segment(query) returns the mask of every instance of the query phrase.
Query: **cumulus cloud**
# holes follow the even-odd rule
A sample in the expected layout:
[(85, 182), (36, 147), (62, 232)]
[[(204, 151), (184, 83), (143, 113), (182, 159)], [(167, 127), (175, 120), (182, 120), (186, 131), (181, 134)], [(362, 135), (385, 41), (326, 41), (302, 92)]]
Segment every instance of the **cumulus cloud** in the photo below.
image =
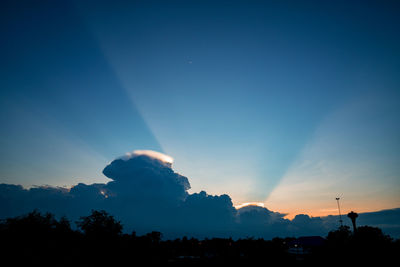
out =
[[(26, 189), (18, 185), (0, 184), (0, 218), (22, 215), (35, 209), (52, 212), (58, 216), (66, 216), (74, 220), (89, 213), (91, 209), (103, 209), (114, 215), (123, 222), (125, 231), (129, 232), (133, 230), (139, 233), (144, 233), (155, 230), (163, 232), (165, 238), (173, 238), (185, 235), (202, 238), (207, 237), (232, 237), (237, 238), (251, 236), (255, 237), (272, 238), (278, 236), (325, 235), (331, 230), (337, 228), (338, 217), (333, 216), (312, 218), (307, 215), (298, 215), (291, 221), (284, 218), (285, 214), (271, 211), (259, 205), (249, 205), (235, 208), (230, 197), (226, 195), (212, 196), (203, 191), (189, 195), (190, 184), (187, 178), (175, 172), (172, 168), (172, 158), (164, 154), (152, 151), (134, 151), (114, 160), (104, 168), (103, 174), (112, 180), (105, 184), (93, 184), (89, 185), (80, 183), (69, 189), (58, 187), (45, 186)], [(400, 209), (391, 212), (379, 213), (360, 214), (359, 219), (360, 223), (373, 222), (369, 225), (378, 225), (389, 234), (400, 237), (399, 222)], [(375, 218), (378, 216), (386, 217), (384, 221)]]
[(231, 198), (227, 195), (214, 196), (208, 195), (204, 190), (199, 193), (190, 194), (180, 206), (181, 215), (184, 223), (182, 227), (185, 231), (185, 235), (190, 235), (194, 232), (198, 233), (201, 236), (231, 236), (234, 229), (236, 210), (233, 206)]
[(280, 213), (271, 211), (266, 208), (255, 205), (250, 205), (238, 209), (237, 222), (237, 236), (261, 237), (266, 239), (270, 239), (277, 236), (289, 236), (293, 235), (288, 231), (288, 226), (290, 225), (290, 221), (283, 218), (286, 215)]
[(169, 162), (165, 162), (157, 155), (153, 158), (154, 153), (150, 154), (137, 154), (129, 158), (117, 159), (111, 162), (103, 171), (104, 175), (113, 180), (104, 187), (112, 196), (127, 195), (133, 196), (139, 200), (146, 201), (157, 199), (167, 201), (184, 200), (187, 195), (187, 190), (191, 188), (187, 178), (173, 171)]

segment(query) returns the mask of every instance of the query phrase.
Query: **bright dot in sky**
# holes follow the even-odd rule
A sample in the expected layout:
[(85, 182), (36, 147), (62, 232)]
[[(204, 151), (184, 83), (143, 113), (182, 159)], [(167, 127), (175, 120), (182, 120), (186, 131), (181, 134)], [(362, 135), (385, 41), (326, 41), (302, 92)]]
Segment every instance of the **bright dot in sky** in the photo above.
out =
[(173, 159), (172, 157), (162, 153), (150, 150), (135, 150), (131, 152), (127, 152), (121, 159), (126, 160), (128, 160), (134, 157), (142, 155), (145, 155), (149, 157), (157, 159), (161, 161), (170, 165), (172, 165), (173, 161)]
[(100, 191), (101, 194), (106, 198), (108, 198), (108, 196), (104, 191)]
[(239, 205), (236, 205), (235, 208), (238, 209), (248, 206), (254, 206), (263, 207), (264, 209), (264, 206), (265, 208), (264, 203), (260, 202), (246, 202), (248, 203), (243, 203)]

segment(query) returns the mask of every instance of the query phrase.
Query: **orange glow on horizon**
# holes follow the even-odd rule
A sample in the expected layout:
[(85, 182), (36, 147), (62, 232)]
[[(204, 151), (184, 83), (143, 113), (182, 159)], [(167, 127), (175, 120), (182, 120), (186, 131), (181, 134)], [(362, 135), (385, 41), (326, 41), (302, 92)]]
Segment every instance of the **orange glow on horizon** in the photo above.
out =
[[(337, 206), (335, 210), (334, 206), (333, 208), (321, 209), (301, 209), (297, 208), (287, 209), (273, 209), (271, 210), (287, 214), (284, 218), (286, 219), (293, 220), (296, 215), (303, 214), (307, 215), (311, 217), (325, 217), (330, 215), (335, 216), (339, 216), (339, 212)], [(346, 217), (348, 213), (352, 211), (359, 213), (377, 212), (384, 210), (388, 210), (398, 208), (394, 206), (389, 208), (381, 207), (365, 207), (349, 206), (349, 207), (341, 205), (341, 215)]]

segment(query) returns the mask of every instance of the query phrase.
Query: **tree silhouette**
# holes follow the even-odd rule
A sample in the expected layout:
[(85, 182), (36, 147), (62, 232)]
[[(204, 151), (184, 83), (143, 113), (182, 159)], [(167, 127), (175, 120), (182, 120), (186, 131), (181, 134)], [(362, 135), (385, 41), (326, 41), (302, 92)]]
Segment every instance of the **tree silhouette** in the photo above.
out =
[(93, 209), (91, 215), (87, 216), (80, 217), (80, 220), (76, 222), (78, 227), (83, 231), (83, 233), (89, 237), (113, 237), (121, 235), (123, 227), (120, 222), (115, 220), (113, 216), (109, 215), (106, 211), (102, 210), (98, 211), (94, 210)]
[(161, 242), (162, 235), (161, 233), (157, 231), (153, 231), (153, 232), (147, 234), (146, 236), (150, 241), (153, 244), (159, 244), (160, 240)]
[[(10, 262), (15, 266), (49, 266), (54, 265), (54, 262), (65, 255), (73, 254), (75, 247), (71, 244), (76, 244), (76, 236), (74, 232), (70, 227), (69, 221), (64, 217), (58, 221), (53, 214), (49, 213), (42, 214), (37, 209), (25, 215), (7, 219), (0, 222), (0, 249), (3, 262)], [(64, 260), (65, 264), (72, 259), (69, 258)]]
[(347, 226), (340, 226), (338, 230), (329, 232), (327, 238), (327, 239), (329, 242), (331, 244), (335, 246), (342, 246), (350, 241), (351, 237), (351, 232), (349, 227)]
[[(289, 252), (294, 238), (276, 238), (272, 240), (249, 238), (235, 240), (231, 238), (215, 238), (202, 240), (184, 237), (173, 240), (162, 240), (162, 233), (154, 231), (143, 235), (129, 234), (121, 234), (123, 226), (105, 211), (93, 211), (89, 216), (81, 217), (77, 224), (81, 231), (71, 229), (68, 219), (63, 217), (58, 221), (53, 214), (48, 213), (42, 214), (36, 210), (24, 216), (0, 220), (0, 249), (3, 262), (10, 262), (14, 266), (105, 266), (146, 265), (167, 264), (171, 266), (194, 265), (253, 265), (258, 264), (267, 265), (299, 265), (298, 258)], [(366, 226), (358, 227), (357, 232), (351, 232), (349, 226), (343, 226), (327, 235), (327, 242), (310, 250), (307, 255), (302, 255), (301, 262), (306, 266), (320, 265), (329, 259), (329, 264), (342, 264), (343, 262), (360, 265), (374, 263), (381, 265), (395, 261), (400, 247), (400, 240), (394, 241), (379, 228)]]

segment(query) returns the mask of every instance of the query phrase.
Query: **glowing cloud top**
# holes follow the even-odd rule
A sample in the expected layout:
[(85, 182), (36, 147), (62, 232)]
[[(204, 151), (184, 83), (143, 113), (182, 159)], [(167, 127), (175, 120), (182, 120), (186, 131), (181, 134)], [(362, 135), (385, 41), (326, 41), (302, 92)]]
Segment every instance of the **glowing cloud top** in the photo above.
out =
[(173, 161), (173, 159), (172, 157), (162, 153), (150, 150), (133, 150), (135, 151), (125, 153), (125, 155), (119, 158), (126, 161), (132, 158), (143, 155), (156, 159), (160, 161), (169, 165), (172, 165)]
[(265, 207), (264, 203), (260, 202), (246, 202), (248, 203), (243, 203), (235, 206), (236, 209), (238, 209), (249, 206), (254, 206), (263, 207), (263, 208)]

